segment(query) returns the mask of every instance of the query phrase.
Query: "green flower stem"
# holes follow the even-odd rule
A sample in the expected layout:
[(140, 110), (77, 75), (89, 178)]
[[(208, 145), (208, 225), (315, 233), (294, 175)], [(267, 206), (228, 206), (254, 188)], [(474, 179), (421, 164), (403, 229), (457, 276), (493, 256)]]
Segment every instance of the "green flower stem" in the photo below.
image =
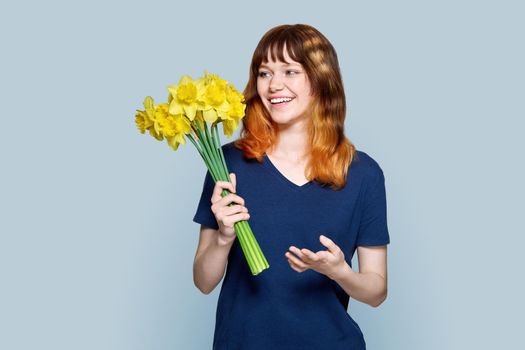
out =
[(217, 178), (221, 179), (220, 174), (218, 170), (218, 165), (216, 159), (214, 159), (210, 144), (208, 139), (204, 134), (202, 129), (199, 123), (197, 122), (198, 131), (200, 140), (201, 140), (201, 144), (203, 145), (207, 155), (211, 162), (211, 165), (216, 176), (218, 176)]
[[(215, 135), (215, 139), (217, 140), (219, 153), (221, 162), (224, 169), (227, 169), (227, 167), (223, 153), (222, 148), (220, 145), (219, 139), (218, 130), (217, 124), (214, 124), (214, 126), (213, 130)], [(229, 173), (227, 173), (228, 182), (229, 180), (231, 183), (231, 180), (229, 176)]]
[[(242, 221), (238, 222), (234, 225), (241, 248), (246, 258), (251, 271), (253, 275), (256, 275), (265, 269), (269, 267), (269, 266), (246, 220)], [(214, 166), (213, 170), (218, 170), (220, 173), (222, 169), (222, 174), (215, 173), (213, 178), (224, 178), (220, 175), (228, 174), (227, 168), (225, 162), (223, 161), (224, 157), (222, 153), (222, 147), (218, 147), (214, 149), (218, 151), (220, 160), (216, 159), (217, 153), (213, 154), (207, 154), (207, 158), (209, 158)], [(213, 149), (210, 145), (210, 140), (205, 138), (201, 128), (200, 133), (204, 150), (209, 151)], [(222, 197), (231, 193), (227, 190), (223, 190)], [(213, 142), (218, 139), (212, 138)], [(208, 138), (211, 135), (207, 134)], [(235, 204), (231, 203), (230, 206)], [(214, 173), (214, 171), (209, 172)]]
[(201, 148), (200, 147), (196, 142), (195, 140), (191, 134), (189, 134), (187, 135), (190, 140), (194, 145), (197, 150), (203, 159), (204, 161), (204, 159)]
[(240, 243), (244, 253), (247, 258), (250, 269), (253, 275), (255, 275), (259, 273), (269, 266), (267, 263), (265, 264), (265, 260), (261, 250), (251, 230), (247, 224), (248, 224), (245, 220), (237, 222), (234, 226)]
[[(196, 121), (197, 126), (196, 133), (198, 137), (198, 143), (192, 137), (190, 139), (198, 149), (207, 166), (209, 171), (215, 182), (220, 180), (231, 182), (221, 145), (217, 129), (217, 123), (212, 124), (211, 135), (208, 131), (207, 124), (203, 123), (203, 127)], [(242, 220), (234, 223), (234, 228), (242, 250), (244, 254), (251, 272), (254, 276), (270, 267), (249, 225), (248, 221)], [(225, 189), (221, 193), (222, 198), (231, 192)], [(235, 205), (235, 203), (230, 203), (229, 206)]]
[(214, 181), (218, 181), (217, 176), (216, 178), (216, 173), (214, 170), (215, 167), (214, 164), (207, 153), (205, 148), (202, 144), (202, 138), (199, 134), (197, 131), (198, 141), (195, 141), (191, 135), (188, 135), (191, 141), (192, 141), (199, 152), (211, 174), (214, 180)]
[[(206, 156), (204, 155), (200, 145), (197, 143), (191, 134), (188, 134), (187, 136), (194, 145), (199, 153), (205, 164), (208, 169), (210, 168), (209, 161), (208, 161)], [(216, 181), (214, 174), (212, 174), (214, 181)]]
[(208, 127), (205, 123), (204, 128), (204, 129), (207, 141), (208, 141), (210, 150), (211, 150), (213, 159), (216, 161), (217, 169), (220, 172), (217, 174), (221, 179), (222, 181), (226, 181), (230, 182), (229, 177), (224, 168), (224, 167), (220, 161), (219, 150), (220, 146), (219, 144), (218, 146), (216, 141), (213, 137), (213, 135), (210, 136), (210, 134), (208, 131)]
[(197, 141), (203, 153), (206, 157), (210, 163), (211, 166), (211, 160), (209, 157), (209, 153), (206, 146), (205, 142), (200, 125), (197, 120), (196, 122), (195, 120), (195, 125), (197, 126), (194, 130), (196, 134), (198, 139)]
[[(247, 255), (253, 258), (252, 264), (253, 264), (252, 272), (255, 270), (260, 272), (261, 271), (268, 267), (268, 263), (265, 258), (259, 246), (247, 221), (244, 220), (239, 222), (238, 228), (234, 226), (239, 233), (240, 237), (240, 242), (246, 241), (245, 247), (242, 249), (247, 251), (249, 253)], [(223, 153), (220, 144), (216, 145), (219, 138), (217, 126), (217, 122), (212, 125), (212, 138), (218, 151), (220, 158), (222, 168), (226, 170), (226, 174), (229, 174)]]
[(217, 131), (217, 123), (212, 124), (212, 140), (214, 144), (214, 147), (216, 150), (218, 162), (221, 164), (220, 168), (223, 169), (223, 174), (227, 180), (225, 181), (231, 182), (231, 180), (224, 158), (222, 147), (220, 143), (220, 139), (218, 134)]

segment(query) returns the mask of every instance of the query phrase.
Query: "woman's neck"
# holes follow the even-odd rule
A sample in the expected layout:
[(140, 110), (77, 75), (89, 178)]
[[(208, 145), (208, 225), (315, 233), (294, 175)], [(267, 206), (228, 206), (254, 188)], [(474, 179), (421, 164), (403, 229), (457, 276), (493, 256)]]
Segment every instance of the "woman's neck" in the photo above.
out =
[(294, 163), (301, 163), (306, 161), (308, 146), (307, 133), (302, 130), (289, 128), (289, 129), (280, 129), (277, 142), (266, 152), (271, 156)]

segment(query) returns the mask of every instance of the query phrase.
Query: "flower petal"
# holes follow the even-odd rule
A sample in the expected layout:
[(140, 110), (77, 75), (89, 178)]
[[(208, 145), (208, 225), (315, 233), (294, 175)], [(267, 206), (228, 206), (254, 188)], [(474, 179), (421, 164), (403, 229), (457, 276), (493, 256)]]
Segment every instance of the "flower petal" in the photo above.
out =
[(211, 109), (204, 111), (203, 112), (203, 116), (205, 121), (211, 123), (215, 122), (216, 121), (218, 116), (216, 111), (214, 110), (216, 109), (211, 108)]

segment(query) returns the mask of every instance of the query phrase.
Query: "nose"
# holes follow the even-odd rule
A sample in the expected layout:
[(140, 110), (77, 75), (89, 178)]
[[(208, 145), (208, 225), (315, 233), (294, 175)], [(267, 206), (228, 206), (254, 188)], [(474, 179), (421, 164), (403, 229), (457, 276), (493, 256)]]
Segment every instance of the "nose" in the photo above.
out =
[(280, 74), (274, 74), (271, 79), (270, 82), (269, 87), (271, 91), (278, 91), (283, 89), (283, 80)]

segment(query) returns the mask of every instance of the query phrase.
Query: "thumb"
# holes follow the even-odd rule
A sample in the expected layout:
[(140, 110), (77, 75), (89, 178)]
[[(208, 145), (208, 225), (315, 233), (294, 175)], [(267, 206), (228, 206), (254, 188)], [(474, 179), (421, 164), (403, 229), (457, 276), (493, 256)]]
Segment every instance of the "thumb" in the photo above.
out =
[(339, 249), (339, 247), (329, 238), (323, 235), (320, 235), (320, 241), (330, 252), (336, 254)]
[(236, 192), (236, 175), (234, 173), (230, 173), (230, 177), (231, 183), (232, 183), (234, 188), (234, 192)]

